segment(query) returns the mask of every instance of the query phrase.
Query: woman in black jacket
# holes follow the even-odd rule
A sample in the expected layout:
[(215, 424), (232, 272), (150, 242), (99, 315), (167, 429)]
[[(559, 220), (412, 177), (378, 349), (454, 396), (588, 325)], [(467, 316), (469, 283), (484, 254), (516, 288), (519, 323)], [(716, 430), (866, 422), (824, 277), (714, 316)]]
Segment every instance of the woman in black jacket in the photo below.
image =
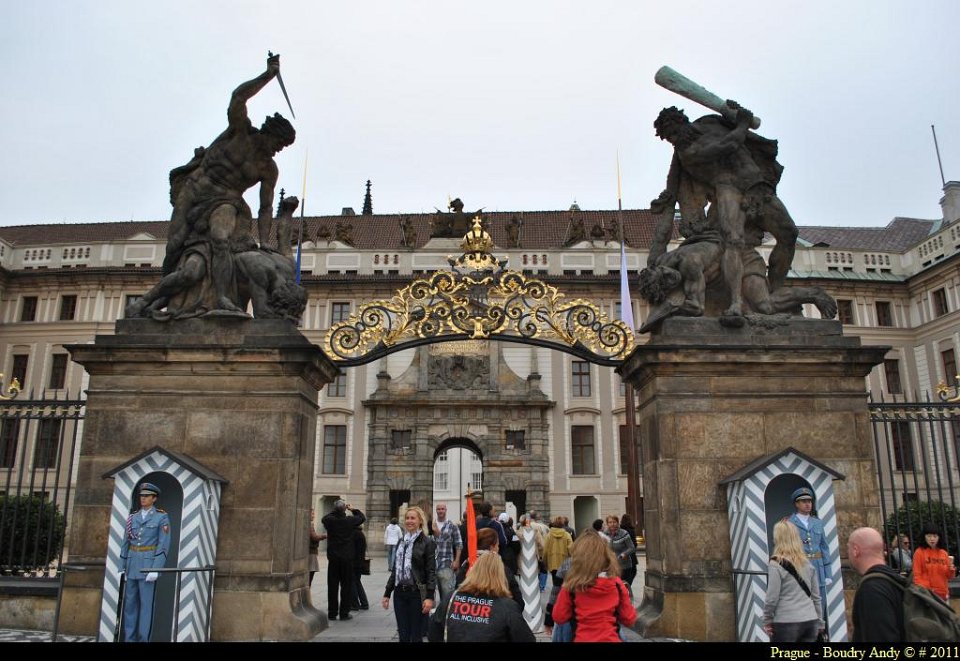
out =
[(436, 546), (426, 527), (426, 518), (420, 507), (409, 507), (404, 514), (404, 535), (397, 547), (395, 559), (382, 601), (383, 609), (389, 608), (391, 594), (394, 594), (394, 607), (400, 642), (421, 642), (426, 629), (427, 618), (434, 604), (433, 598), (436, 587)]
[(524, 619), (519, 606), (512, 600), (505, 576), (504, 564), (497, 553), (489, 551), (478, 557), (474, 566), (470, 568), (464, 581), (451, 596), (448, 602), (440, 604), (430, 623), (429, 641), (435, 642), (535, 642), (535, 637)]

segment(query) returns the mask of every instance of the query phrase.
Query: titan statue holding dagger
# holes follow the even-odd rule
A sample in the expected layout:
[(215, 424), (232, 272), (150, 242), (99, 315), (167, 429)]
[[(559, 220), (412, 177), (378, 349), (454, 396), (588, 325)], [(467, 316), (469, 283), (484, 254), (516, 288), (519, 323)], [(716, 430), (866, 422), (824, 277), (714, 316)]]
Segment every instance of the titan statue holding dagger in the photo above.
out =
[[(731, 101), (723, 101), (668, 67), (662, 67), (655, 79), (658, 84), (717, 111), (720, 115), (708, 115), (691, 122), (677, 107), (665, 108), (654, 123), (657, 135), (675, 147), (665, 190), (651, 204), (652, 213), (660, 215), (646, 269), (641, 272), (640, 292), (655, 306), (640, 332), (654, 329), (664, 318), (673, 315), (697, 316), (719, 313), (720, 323), (732, 327), (744, 326), (746, 314), (799, 313), (801, 304), (814, 303), (826, 319), (836, 315), (836, 303), (820, 287), (784, 287), (793, 258), (798, 234), (797, 227), (776, 192), (783, 168), (777, 161), (778, 143), (751, 132), (761, 124), (752, 112)], [(674, 229), (674, 208), (679, 204), (681, 217), (680, 232), (685, 240), (676, 250), (665, 252)], [(776, 240), (767, 265), (757, 250), (766, 231)]]
[[(192, 161), (170, 171), (170, 196), (173, 207), (161, 281), (127, 309), (127, 317), (150, 317), (161, 320), (181, 319), (209, 314), (245, 315), (246, 304), (253, 299), (255, 316), (298, 319), (306, 300), (303, 290), (295, 282), (294, 265), (290, 257), (289, 225), (299, 200), (291, 197), (282, 202), (277, 250), (268, 246), (273, 215), (274, 194), (279, 174), (273, 156), (295, 141), (296, 132), (290, 122), (277, 113), (267, 117), (259, 129), (255, 128), (248, 117), (246, 102), (277, 77), (289, 107), (289, 99), (280, 79), (279, 55), (268, 54), (267, 70), (233, 90), (228, 109), (228, 127), (206, 148), (196, 148)], [(259, 245), (252, 232), (253, 215), (243, 196), (245, 190), (260, 184), (257, 223)]]

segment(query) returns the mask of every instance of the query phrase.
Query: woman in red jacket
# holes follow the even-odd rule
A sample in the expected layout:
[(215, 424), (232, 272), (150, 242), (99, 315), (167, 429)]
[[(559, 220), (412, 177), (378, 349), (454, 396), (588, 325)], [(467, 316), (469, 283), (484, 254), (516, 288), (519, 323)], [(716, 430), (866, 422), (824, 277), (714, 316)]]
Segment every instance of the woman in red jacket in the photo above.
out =
[(574, 642), (621, 642), (617, 625), (632, 626), (637, 617), (626, 587), (619, 577), (620, 563), (606, 541), (591, 529), (578, 536), (572, 547), (571, 565), (552, 611), (553, 620), (558, 624), (570, 622), (575, 626)]
[(938, 547), (940, 536), (939, 530), (935, 525), (929, 524), (923, 528), (923, 536), (913, 557), (913, 582), (929, 589), (943, 599), (949, 602), (948, 580), (956, 575), (956, 569), (954, 565), (953, 558), (948, 555), (945, 549)]

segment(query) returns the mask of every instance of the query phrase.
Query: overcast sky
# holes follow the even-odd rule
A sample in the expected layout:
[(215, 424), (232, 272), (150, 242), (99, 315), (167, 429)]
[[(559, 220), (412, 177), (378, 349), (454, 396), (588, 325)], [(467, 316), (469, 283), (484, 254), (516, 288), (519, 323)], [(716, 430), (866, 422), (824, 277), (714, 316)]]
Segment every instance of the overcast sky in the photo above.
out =
[[(940, 218), (941, 183), (930, 127), (936, 125), (946, 179), (960, 179), (960, 3), (955, 0), (898, 2), (874, 0), (720, 2), (414, 1), (301, 2), (211, 1), (1, 0), (0, 47), (5, 73), (0, 91), (0, 225), (169, 219), (168, 171), (190, 159), (194, 147), (209, 144), (226, 125), (226, 109), (231, 89), (264, 71), (267, 50), (281, 53), (281, 70), (296, 113), (297, 142), (278, 156), (281, 185), (300, 196), (307, 152), (306, 214), (336, 214), (345, 206), (361, 209), (365, 180), (372, 179), (375, 213), (432, 211), (459, 196), (470, 210), (566, 210), (575, 199), (582, 209), (616, 208), (616, 154), (620, 152), (624, 208), (645, 208), (663, 187), (672, 149), (653, 135), (652, 123), (661, 107), (677, 104), (693, 117), (710, 112), (655, 85), (653, 75), (662, 64), (671, 66), (724, 98), (734, 98), (762, 118), (761, 135), (778, 139), (785, 172), (778, 191), (799, 225), (881, 226), (896, 216)], [(250, 116), (258, 126), (267, 113), (290, 114), (275, 82), (250, 101)], [(255, 190), (246, 196), (256, 209)]]

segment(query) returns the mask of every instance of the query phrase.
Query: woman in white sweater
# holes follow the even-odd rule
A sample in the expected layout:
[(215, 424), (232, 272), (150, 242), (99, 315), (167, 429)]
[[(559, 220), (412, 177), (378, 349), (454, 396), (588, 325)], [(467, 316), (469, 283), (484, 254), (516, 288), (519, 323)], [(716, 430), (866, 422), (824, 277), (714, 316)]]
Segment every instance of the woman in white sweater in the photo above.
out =
[(798, 532), (793, 524), (783, 519), (774, 526), (774, 552), (768, 567), (768, 583), (763, 615), (763, 627), (772, 642), (816, 642), (819, 631), (824, 629), (817, 572), (805, 556)]

